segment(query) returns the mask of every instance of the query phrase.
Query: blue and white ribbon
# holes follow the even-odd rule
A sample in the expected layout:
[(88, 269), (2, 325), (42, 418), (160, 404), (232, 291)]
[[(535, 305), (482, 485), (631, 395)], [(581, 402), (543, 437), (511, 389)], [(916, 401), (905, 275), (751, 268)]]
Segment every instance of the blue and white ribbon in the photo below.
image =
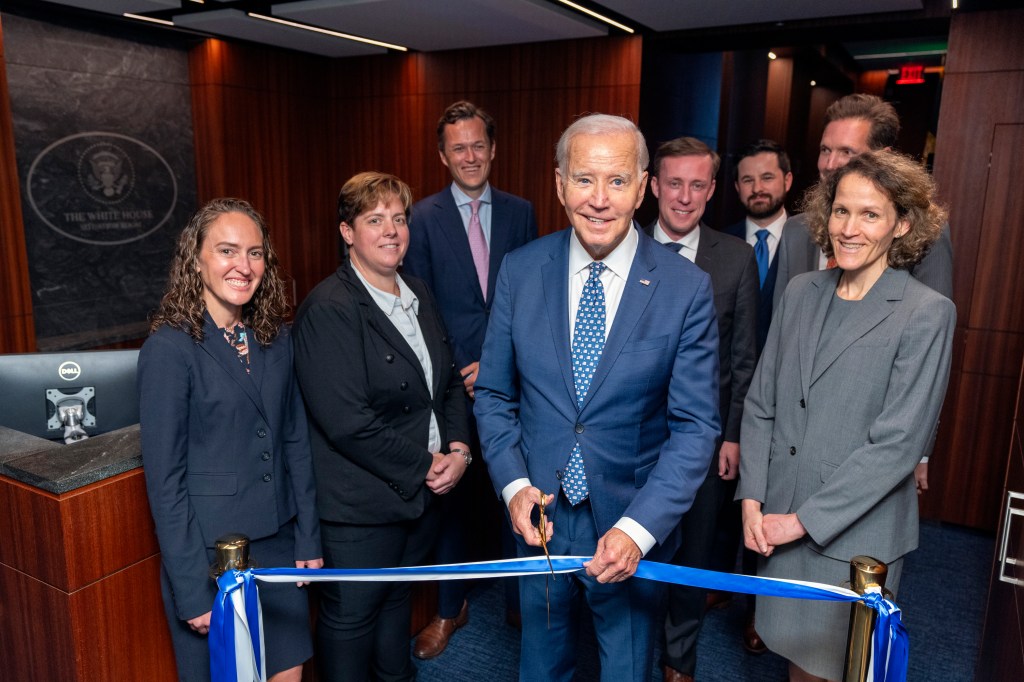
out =
[[(539, 557), (459, 564), (371, 569), (315, 569), (269, 568), (227, 572), (218, 580), (219, 592), (213, 609), (209, 638), (213, 682), (266, 682), (263, 631), (256, 582), (403, 581), (451, 580), (519, 576), (549, 573), (570, 573), (581, 570), (590, 557), (574, 556), (552, 556), (550, 568), (546, 557)], [(816, 600), (864, 603), (877, 612), (873, 638), (872, 677), (873, 682), (905, 682), (908, 657), (908, 635), (901, 621), (901, 610), (893, 603), (874, 591), (861, 596), (849, 589), (812, 582), (730, 574), (640, 560), (635, 577), (667, 583), (730, 592)]]

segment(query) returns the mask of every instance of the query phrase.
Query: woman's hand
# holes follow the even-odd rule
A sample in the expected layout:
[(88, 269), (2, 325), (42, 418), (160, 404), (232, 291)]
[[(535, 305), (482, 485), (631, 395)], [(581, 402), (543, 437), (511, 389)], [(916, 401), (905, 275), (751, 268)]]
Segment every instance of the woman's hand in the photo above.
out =
[(752, 499), (743, 499), (741, 502), (743, 533), (744, 544), (747, 548), (764, 556), (770, 556), (774, 548), (766, 539), (763, 528), (763, 516), (761, 512), (761, 503)]
[[(323, 568), (324, 564), (323, 558), (315, 558), (317, 559), (305, 560), (295, 560), (295, 567), (301, 569), (305, 568), (312, 569), (318, 569)], [(297, 587), (303, 587), (309, 584), (309, 581), (301, 581), (296, 583)]]
[[(450, 491), (461, 479), (467, 468), (465, 457), (460, 453), (443, 454), (439, 453), (432, 453), (434, 460), (426, 478), (426, 485), (436, 494), (441, 495)], [(449, 443), (451, 449), (460, 448), (469, 451), (468, 445), (460, 442), (453, 442)]]
[(807, 534), (805, 529), (795, 513), (789, 514), (769, 514), (762, 517), (762, 528), (765, 540), (772, 546), (782, 545), (796, 540)]

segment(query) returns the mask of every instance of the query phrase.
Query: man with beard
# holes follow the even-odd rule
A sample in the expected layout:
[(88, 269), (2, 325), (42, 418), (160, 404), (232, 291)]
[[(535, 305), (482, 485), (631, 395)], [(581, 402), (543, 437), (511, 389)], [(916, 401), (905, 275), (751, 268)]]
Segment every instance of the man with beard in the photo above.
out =
[(757, 331), (757, 349), (759, 354), (763, 347), (770, 324), (773, 306), (773, 297), (778, 271), (777, 251), (788, 216), (784, 204), (793, 179), (788, 155), (775, 141), (763, 139), (752, 144), (740, 153), (736, 169), (735, 187), (747, 213), (745, 219), (722, 231), (743, 239), (754, 248), (759, 277), (760, 291)]

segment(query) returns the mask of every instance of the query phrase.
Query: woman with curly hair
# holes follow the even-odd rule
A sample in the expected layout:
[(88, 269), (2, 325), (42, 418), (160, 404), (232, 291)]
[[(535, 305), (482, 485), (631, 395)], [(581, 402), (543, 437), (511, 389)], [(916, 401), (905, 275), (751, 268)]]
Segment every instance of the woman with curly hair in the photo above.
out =
[[(938, 237), (946, 213), (934, 203), (934, 182), (918, 163), (900, 154), (882, 151), (862, 154), (825, 178), (811, 191), (805, 205), (812, 236), (838, 267), (802, 275), (790, 282), (774, 315), (766, 344), (746, 399), (741, 434), (740, 480), (736, 497), (742, 501), (745, 546), (760, 554), (758, 575), (806, 580), (838, 585), (848, 580), (850, 559), (863, 554), (888, 563), (887, 589), (898, 592), (903, 559), (918, 543), (918, 506), (913, 470), (933, 438), (948, 379), (955, 315), (953, 302), (915, 280), (906, 269), (919, 261)], [(758, 597), (756, 629), (769, 648), (790, 660), (790, 680), (842, 679), (850, 606), (830, 602)]]
[[(162, 555), (162, 593), (181, 680), (210, 680), (210, 663), (207, 638), (216, 587), (208, 574), (218, 536), (241, 532), (251, 539), (251, 557), (261, 565), (319, 568), (323, 565), (306, 417), (294, 375), (288, 328), (282, 324), (289, 305), (263, 217), (246, 201), (218, 198), (202, 207), (189, 221), (178, 240), (168, 286), (140, 354), (138, 376), (143, 462), (149, 500)], [(312, 656), (307, 596), (291, 584), (266, 584), (259, 587), (266, 633), (266, 670), (275, 682), (299, 681), (303, 662)]]

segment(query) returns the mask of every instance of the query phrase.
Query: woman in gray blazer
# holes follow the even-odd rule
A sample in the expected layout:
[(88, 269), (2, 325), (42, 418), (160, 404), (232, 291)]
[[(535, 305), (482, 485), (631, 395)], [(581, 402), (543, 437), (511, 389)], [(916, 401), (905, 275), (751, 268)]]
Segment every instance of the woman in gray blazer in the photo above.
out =
[[(885, 151), (862, 154), (813, 188), (805, 205), (814, 239), (836, 263), (836, 268), (801, 275), (790, 283), (773, 318), (769, 336), (745, 402), (741, 436), (740, 480), (736, 497), (742, 501), (745, 545), (760, 554), (759, 575), (840, 584), (849, 579), (849, 560), (866, 554), (889, 564), (887, 587), (897, 593), (904, 554), (916, 548), (918, 540), (917, 498), (913, 472), (936, 427), (948, 380), (955, 318), (954, 303), (913, 279), (906, 268), (919, 261), (938, 237), (946, 213), (934, 203), (934, 183), (923, 168), (908, 157)], [(790, 660), (790, 680), (842, 679), (849, 610), (846, 604), (758, 597), (757, 629), (769, 648)]]
[[(438, 527), (436, 496), (447, 493), (459, 482), (471, 459), (463, 387), (436, 304), (422, 281), (396, 273), (408, 246), (411, 190), (400, 178), (370, 171), (347, 180), (337, 200), (341, 235), (349, 249), (347, 261), (311, 291), (296, 315), (294, 341), (297, 375), (309, 413), (325, 563), (330, 568), (392, 567), (420, 564), (429, 556)], [(321, 585), (317, 632), (317, 654), (322, 680), (329, 682), (360, 682), (373, 679), (398, 681), (416, 678), (409, 651), (411, 602), (408, 582), (334, 582)]]
[[(292, 349), (283, 318), (287, 308), (286, 292), (263, 218), (249, 203), (235, 199), (216, 199), (195, 213), (179, 237), (166, 293), (151, 323), (151, 335), (140, 352), (138, 374), (142, 450), (148, 497), (162, 555), (162, 589), (180, 680), (210, 680), (210, 662), (207, 637), (216, 587), (208, 574), (216, 538), (228, 533), (245, 533), (251, 540), (251, 557), (262, 566), (320, 568), (322, 559), (307, 423), (292, 366)], [(303, 662), (312, 655), (307, 595), (293, 584), (263, 584), (259, 587), (266, 633), (266, 669), (274, 682), (299, 681)]]

